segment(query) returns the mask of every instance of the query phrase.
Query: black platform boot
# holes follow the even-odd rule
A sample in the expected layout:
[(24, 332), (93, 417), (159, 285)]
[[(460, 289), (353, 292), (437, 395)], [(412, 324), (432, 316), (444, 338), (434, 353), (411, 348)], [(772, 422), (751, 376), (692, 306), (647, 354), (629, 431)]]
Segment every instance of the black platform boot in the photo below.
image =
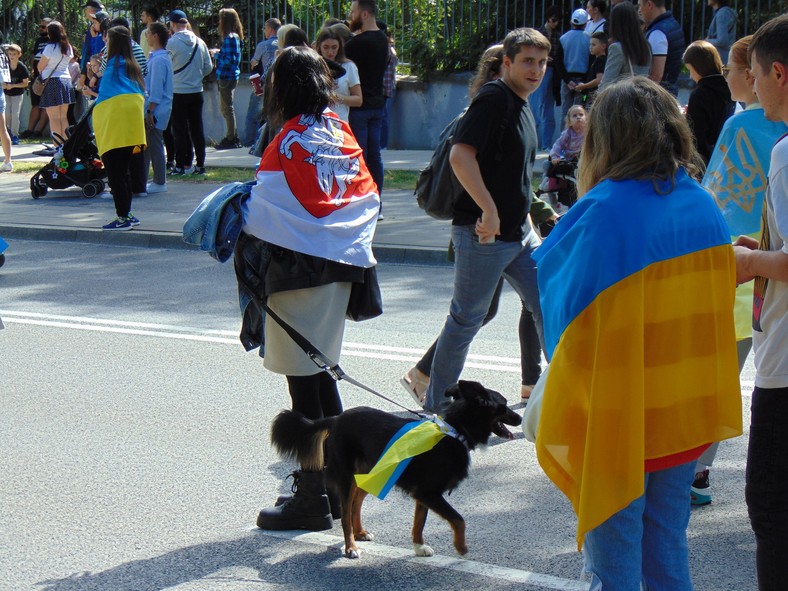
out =
[[(326, 487), (326, 492), (329, 502), (331, 515), (334, 520), (337, 520), (341, 518), (341, 511), (339, 497), (330, 487)], [(299, 470), (295, 470), (288, 476), (293, 478), (293, 483), (290, 490), (295, 494), (298, 488), (301, 471)], [(277, 507), (291, 499), (293, 495), (280, 495), (275, 501), (274, 506)]]
[(319, 531), (331, 529), (333, 525), (328, 497), (325, 488), (323, 471), (317, 472), (308, 472), (303, 470), (294, 475), (293, 495), (277, 506), (261, 510), (257, 519), (257, 526), (262, 529), (273, 530), (285, 530), (302, 529), (310, 531)]

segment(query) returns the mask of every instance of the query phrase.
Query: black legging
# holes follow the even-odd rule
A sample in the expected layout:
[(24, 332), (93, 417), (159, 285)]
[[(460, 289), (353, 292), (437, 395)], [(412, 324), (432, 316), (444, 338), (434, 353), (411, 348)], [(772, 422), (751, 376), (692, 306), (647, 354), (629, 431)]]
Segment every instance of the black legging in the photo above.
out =
[(314, 420), (326, 417), (336, 416), (341, 413), (343, 409), (336, 383), (326, 372), (321, 372), (307, 376), (286, 376), (292, 403), (292, 409), (299, 412), (309, 419)]

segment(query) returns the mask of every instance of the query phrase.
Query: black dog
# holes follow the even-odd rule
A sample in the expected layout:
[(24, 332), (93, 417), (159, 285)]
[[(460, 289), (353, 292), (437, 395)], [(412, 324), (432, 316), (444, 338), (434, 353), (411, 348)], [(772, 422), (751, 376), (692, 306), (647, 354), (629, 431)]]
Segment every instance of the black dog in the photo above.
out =
[[(405, 424), (414, 421), (368, 407), (359, 407), (348, 410), (337, 416), (312, 422), (295, 411), (284, 411), (277, 416), (273, 424), (272, 441), (280, 454), (296, 459), (303, 465), (326, 466), (328, 485), (334, 488), (340, 499), (346, 556), (351, 559), (360, 556), (355, 540), (371, 540), (372, 536), (361, 525), (361, 506), (367, 492), (357, 487), (354, 475), (368, 473), (377, 462), (392, 436)], [(445, 414), (445, 420), (457, 433), (459, 437), (445, 436), (429, 451), (413, 457), (395, 485), (410, 495), (416, 502), (412, 538), (416, 556), (432, 556), (434, 551), (424, 543), (423, 530), (429, 509), (449, 521), (454, 533), (454, 546), (459, 554), (466, 555), (465, 523), (462, 517), (443, 497), (444, 492), (453, 490), (468, 474), (470, 451), (480, 444), (486, 444), (492, 433), (509, 440), (514, 437), (505, 425), (516, 426), (521, 424), (521, 417), (507, 406), (507, 400), (499, 393), (485, 388), (477, 382), (461, 381), (447, 390), (446, 395), (454, 399)]]

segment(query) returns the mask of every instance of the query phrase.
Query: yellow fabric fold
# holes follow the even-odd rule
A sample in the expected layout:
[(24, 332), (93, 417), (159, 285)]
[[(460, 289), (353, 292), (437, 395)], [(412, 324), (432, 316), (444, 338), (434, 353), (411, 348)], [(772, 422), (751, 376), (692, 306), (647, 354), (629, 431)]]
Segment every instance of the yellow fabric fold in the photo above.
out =
[(735, 436), (742, 433), (741, 404), (733, 318), (735, 263), (731, 246), (721, 245), (652, 264), (605, 289), (569, 324), (556, 346), (546, 384), (536, 444), (538, 459), (546, 474), (569, 498), (578, 517), (577, 542), (580, 550), (585, 534), (644, 493), (644, 460), (664, 457)]

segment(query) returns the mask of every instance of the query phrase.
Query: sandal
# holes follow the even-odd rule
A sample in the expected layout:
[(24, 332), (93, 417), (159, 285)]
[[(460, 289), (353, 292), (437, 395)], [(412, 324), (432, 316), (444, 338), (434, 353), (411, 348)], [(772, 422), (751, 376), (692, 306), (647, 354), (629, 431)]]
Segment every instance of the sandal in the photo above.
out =
[(535, 386), (533, 385), (521, 385), (521, 402), (528, 402), (531, 394)]
[(407, 392), (408, 392), (419, 407), (423, 407), (426, 397), (426, 393), (429, 383), (429, 378), (425, 378), (421, 372), (414, 367), (410, 370), (400, 379), (400, 383)]

